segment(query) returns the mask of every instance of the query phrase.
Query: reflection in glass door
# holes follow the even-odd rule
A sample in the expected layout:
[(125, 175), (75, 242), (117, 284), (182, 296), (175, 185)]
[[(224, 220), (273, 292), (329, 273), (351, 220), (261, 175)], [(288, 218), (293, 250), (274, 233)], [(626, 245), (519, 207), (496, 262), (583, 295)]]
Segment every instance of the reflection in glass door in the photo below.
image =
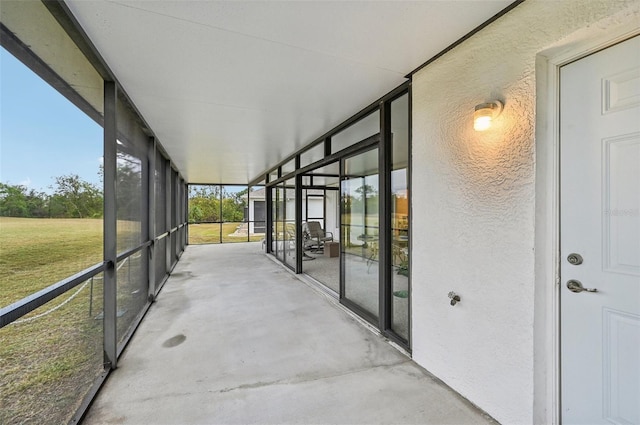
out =
[(283, 239), (284, 259), (285, 263), (294, 268), (296, 263), (296, 247), (295, 243), (296, 237), (296, 223), (295, 208), (296, 204), (295, 187), (295, 179), (290, 179), (285, 182), (283, 191), (284, 195), (284, 214), (282, 226), (283, 232)]
[(341, 250), (343, 281), (343, 291), (341, 298), (356, 305), (365, 311), (370, 318), (377, 320), (379, 312), (379, 188), (378, 149), (376, 148), (343, 160), (343, 173), (341, 181)]
[(273, 188), (274, 215), (273, 232), (273, 246), (272, 248), (279, 260), (284, 261), (284, 216), (285, 212), (284, 203), (284, 189), (281, 185)]

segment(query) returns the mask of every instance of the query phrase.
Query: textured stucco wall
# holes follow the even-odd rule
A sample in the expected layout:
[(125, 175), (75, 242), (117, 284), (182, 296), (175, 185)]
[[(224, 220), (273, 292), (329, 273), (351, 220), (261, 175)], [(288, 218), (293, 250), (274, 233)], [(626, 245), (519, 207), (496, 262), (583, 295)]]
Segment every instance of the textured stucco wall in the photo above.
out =
[[(621, 15), (638, 17), (639, 1), (543, 1), (529, 0), (416, 74), (413, 79), (413, 152), (412, 346), (414, 359), (449, 385), (504, 424), (534, 423), (534, 262), (535, 190), (536, 54), (591, 33), (605, 32)], [(492, 129), (482, 133), (472, 130), (473, 106), (492, 99), (502, 100), (506, 107)], [(446, 294), (452, 290), (458, 292), (463, 300), (452, 308)]]

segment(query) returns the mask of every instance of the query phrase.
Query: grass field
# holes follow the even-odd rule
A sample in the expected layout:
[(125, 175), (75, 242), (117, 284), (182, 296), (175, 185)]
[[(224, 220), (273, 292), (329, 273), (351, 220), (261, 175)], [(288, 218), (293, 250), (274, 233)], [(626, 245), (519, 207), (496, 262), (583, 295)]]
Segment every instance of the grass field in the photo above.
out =
[[(220, 243), (221, 237), (221, 223), (203, 223), (201, 224), (189, 224), (189, 244), (199, 244)], [(237, 234), (236, 231), (244, 223), (222, 223), (222, 243), (247, 242), (247, 234)], [(250, 235), (250, 241), (260, 241), (265, 237), (264, 234)]]
[(88, 219), (31, 219), (0, 217), (0, 306), (6, 306), (73, 274), (102, 261), (102, 220)]
[[(90, 285), (86, 285), (72, 300), (41, 318), (15, 323), (0, 329), (0, 423), (63, 423), (67, 421), (80, 400), (102, 368), (102, 323), (89, 315)], [(101, 261), (102, 257), (102, 221), (89, 219), (25, 219), (0, 217), (0, 305), (5, 306)], [(34, 317), (65, 302), (77, 290), (72, 290), (48, 303), (24, 318)], [(102, 281), (94, 278), (93, 311), (101, 311)]]
[[(100, 275), (60, 296), (21, 319), (0, 330), (0, 424), (19, 424), (66, 423), (97, 376), (103, 370), (102, 341), (102, 277)], [(5, 306), (102, 261), (102, 221), (89, 219), (25, 219), (0, 217), (0, 305)], [(123, 313), (118, 319), (118, 336), (123, 335), (146, 300), (145, 284), (139, 280), (145, 256), (138, 254), (118, 264), (118, 309)], [(119, 223), (119, 247), (135, 243), (138, 237), (134, 222)]]
[[(67, 423), (98, 374), (103, 371), (102, 300), (102, 277), (100, 275), (69, 291), (17, 321), (0, 329), (0, 424), (60, 424)], [(102, 261), (103, 244), (101, 219), (28, 219), (0, 217), (0, 306), (4, 307)], [(147, 267), (145, 254), (137, 253), (118, 264), (118, 315), (117, 332), (119, 341), (146, 301), (146, 282), (141, 281), (142, 270)], [(214, 243), (220, 241), (220, 224), (190, 225), (190, 243)], [(136, 246), (139, 242), (139, 222), (118, 222), (118, 246), (120, 251)], [(241, 223), (225, 223), (222, 227), (222, 241), (227, 242), (246, 242), (247, 236), (232, 235)], [(253, 235), (251, 241), (261, 240), (264, 235)]]

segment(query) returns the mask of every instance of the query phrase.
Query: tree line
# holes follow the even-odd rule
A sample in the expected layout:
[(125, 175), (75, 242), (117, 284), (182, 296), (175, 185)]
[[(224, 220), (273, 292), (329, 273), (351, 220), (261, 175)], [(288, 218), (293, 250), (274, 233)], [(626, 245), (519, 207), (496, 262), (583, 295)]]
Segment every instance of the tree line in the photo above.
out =
[[(102, 189), (96, 185), (85, 181), (76, 174), (68, 174), (54, 178), (54, 183), (50, 188), (54, 191), (50, 194), (29, 188), (23, 185), (12, 185), (8, 183), (0, 183), (0, 216), (31, 218), (102, 218), (104, 201)], [(116, 173), (116, 192), (117, 218), (123, 220), (139, 220), (141, 212), (142, 184), (141, 164), (139, 160), (132, 156), (119, 152)], [(104, 173), (102, 165), (98, 173), (102, 182)]]
[[(0, 183), (0, 216), (31, 218), (103, 218), (103, 192), (97, 185), (87, 182), (75, 174), (54, 177), (53, 193), (49, 194), (29, 188), (23, 185), (12, 185), (8, 183)], [(209, 186), (191, 186), (189, 193), (189, 221), (193, 223), (198, 222), (241, 222), (245, 220), (245, 212), (247, 205), (247, 189), (234, 193), (225, 191), (218, 184)], [(118, 219), (129, 220), (138, 220), (141, 213), (141, 176), (139, 163), (124, 155), (119, 155), (116, 186), (117, 187), (116, 198)], [(103, 172), (102, 167), (98, 173), (102, 180)]]
[(248, 192), (248, 189), (243, 190), (236, 193), (228, 193), (222, 190), (220, 186), (214, 185), (209, 186), (191, 186), (189, 190), (189, 223), (208, 222), (242, 222), (245, 218), (245, 209), (247, 202), (245, 197)]
[(49, 194), (31, 189), (23, 185), (13, 185), (6, 183), (0, 183), (0, 216), (34, 218), (101, 218), (103, 214), (103, 198), (102, 191), (95, 185), (85, 181), (75, 174), (54, 177), (53, 193)]

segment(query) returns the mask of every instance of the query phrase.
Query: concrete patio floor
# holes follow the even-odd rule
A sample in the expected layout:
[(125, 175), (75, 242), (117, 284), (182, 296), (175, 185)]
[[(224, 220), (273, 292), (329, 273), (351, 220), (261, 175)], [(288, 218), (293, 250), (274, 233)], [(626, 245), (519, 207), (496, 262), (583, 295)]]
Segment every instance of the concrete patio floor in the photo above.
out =
[(430, 375), (336, 304), (335, 300), (310, 287), (264, 255), (260, 243), (189, 246), (121, 358), (118, 369), (112, 373), (84, 420), (84, 424), (441, 424), (490, 424), (495, 422)]

